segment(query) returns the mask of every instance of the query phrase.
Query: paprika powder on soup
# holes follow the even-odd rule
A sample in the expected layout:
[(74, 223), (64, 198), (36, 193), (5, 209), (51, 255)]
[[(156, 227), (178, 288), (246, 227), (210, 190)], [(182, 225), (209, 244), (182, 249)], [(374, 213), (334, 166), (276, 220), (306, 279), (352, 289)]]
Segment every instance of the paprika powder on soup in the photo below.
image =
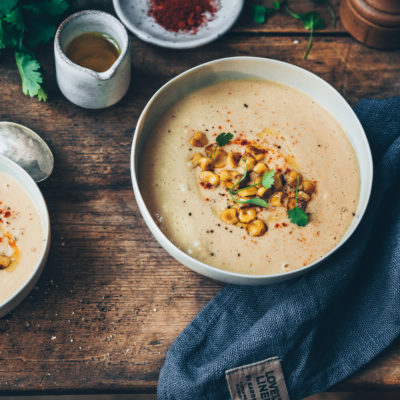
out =
[(199, 27), (203, 25), (208, 21), (212, 19), (217, 9), (215, 0), (150, 0), (150, 5), (148, 15), (154, 18), (157, 23), (169, 31), (176, 32), (182, 31), (187, 32), (196, 33)]

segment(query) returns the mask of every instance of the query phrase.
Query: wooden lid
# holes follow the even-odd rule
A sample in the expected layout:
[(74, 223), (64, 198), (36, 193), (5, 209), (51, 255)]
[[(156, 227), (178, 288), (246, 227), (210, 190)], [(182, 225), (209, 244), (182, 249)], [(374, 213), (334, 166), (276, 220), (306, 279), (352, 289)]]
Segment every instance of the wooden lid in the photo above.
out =
[(342, 0), (340, 10), (341, 19), (344, 26), (354, 38), (372, 47), (383, 49), (389, 49), (400, 48), (400, 14), (383, 12), (374, 8), (364, 0)]
[(372, 7), (378, 10), (389, 13), (400, 13), (400, 1), (398, 0), (366, 0), (367, 3)]
[(358, 13), (367, 20), (377, 25), (385, 27), (400, 27), (400, 14), (394, 13), (395, 12), (390, 13), (382, 11), (373, 7), (367, 3), (367, 0), (351, 0), (351, 4)]

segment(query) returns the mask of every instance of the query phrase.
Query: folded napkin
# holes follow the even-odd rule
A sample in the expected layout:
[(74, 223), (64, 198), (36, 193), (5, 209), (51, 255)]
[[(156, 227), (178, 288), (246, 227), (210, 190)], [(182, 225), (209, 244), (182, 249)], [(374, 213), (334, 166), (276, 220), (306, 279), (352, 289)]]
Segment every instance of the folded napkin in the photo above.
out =
[[(159, 377), (158, 400), (231, 399), (225, 374), (227, 370), (273, 357), (279, 358), (290, 399), (294, 400), (323, 391), (352, 374), (384, 350), (400, 333), (400, 96), (381, 100), (363, 100), (356, 106), (355, 110), (366, 132), (373, 153), (375, 173), (371, 200), (361, 224), (348, 242), (321, 266), (298, 278), (277, 284), (261, 287), (226, 286), (203, 309), (173, 343)], [(258, 398), (252, 395), (248, 398), (280, 399), (276, 391), (270, 391)], [(246, 398), (243, 393), (234, 398)]]

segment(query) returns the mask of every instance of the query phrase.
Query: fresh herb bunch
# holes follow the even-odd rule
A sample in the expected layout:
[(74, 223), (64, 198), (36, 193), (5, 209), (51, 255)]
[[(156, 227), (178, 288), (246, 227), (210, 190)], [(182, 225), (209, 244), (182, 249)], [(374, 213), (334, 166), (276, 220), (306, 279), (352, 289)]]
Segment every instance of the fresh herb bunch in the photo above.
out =
[(43, 80), (40, 65), (35, 56), (34, 52), (39, 45), (47, 43), (54, 37), (59, 21), (60, 17), (69, 7), (68, 0), (0, 0), (0, 50), (8, 48), (14, 50), (16, 63), (22, 82), (22, 90), (24, 94), (33, 97), (37, 97), (39, 101), (47, 101), (47, 94), (43, 86)]

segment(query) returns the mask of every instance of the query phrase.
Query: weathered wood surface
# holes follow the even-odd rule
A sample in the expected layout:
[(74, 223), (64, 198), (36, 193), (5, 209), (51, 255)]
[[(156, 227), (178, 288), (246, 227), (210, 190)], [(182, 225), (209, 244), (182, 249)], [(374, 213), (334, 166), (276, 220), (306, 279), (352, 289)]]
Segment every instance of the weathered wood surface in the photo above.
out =
[[(323, 35), (317, 37), (308, 60), (302, 59), (307, 38), (294, 32), (289, 35), (240, 33), (237, 29), (214, 43), (198, 49), (183, 51), (174, 51), (150, 46), (132, 37), (132, 84), (126, 97), (117, 105), (107, 110), (91, 111), (78, 108), (63, 98), (56, 86), (51, 46), (39, 54), (44, 66), (49, 99), (45, 105), (22, 95), (18, 76), (11, 54), (3, 53), (0, 59), (0, 120), (10, 120), (27, 125), (42, 135), (54, 152), (56, 164), (54, 175), (40, 186), (48, 203), (52, 224), (53, 238), (49, 260), (37, 287), (16, 310), (0, 321), (0, 394), (11, 393), (115, 391), (153, 392), (166, 352), (174, 339), (198, 312), (219, 290), (222, 285), (198, 275), (179, 264), (160, 247), (147, 229), (138, 211), (131, 188), (129, 165), (130, 144), (137, 119), (146, 102), (158, 87), (177, 74), (200, 63), (225, 56), (246, 55), (275, 58), (297, 64), (314, 72), (332, 84), (354, 105), (361, 97), (382, 97), (400, 93), (400, 52), (385, 52), (368, 49), (346, 35)], [(400, 390), (400, 342), (368, 367), (340, 385), (341, 389), (351, 390), (368, 387)]]

